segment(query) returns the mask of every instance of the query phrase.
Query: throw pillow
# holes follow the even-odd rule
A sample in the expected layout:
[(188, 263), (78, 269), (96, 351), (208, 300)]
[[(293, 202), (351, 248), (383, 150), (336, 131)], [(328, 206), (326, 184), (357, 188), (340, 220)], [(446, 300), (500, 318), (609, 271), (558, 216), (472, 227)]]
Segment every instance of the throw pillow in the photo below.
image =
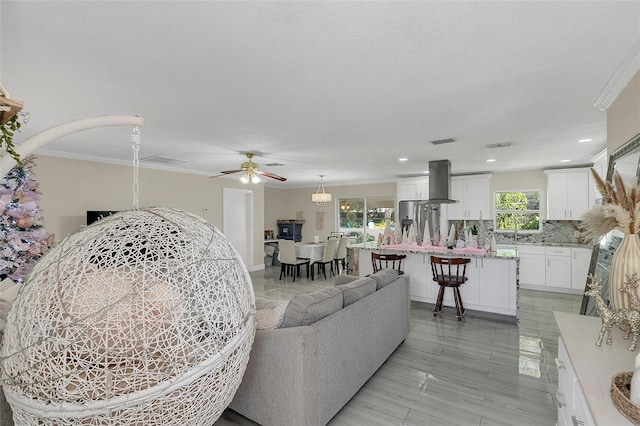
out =
[(285, 311), (284, 318), (280, 328), (284, 328), (310, 325), (329, 315), (343, 308), (343, 295), (341, 291), (334, 287), (327, 287), (312, 292), (299, 294), (295, 295), (289, 302)]
[(396, 270), (390, 269), (382, 269), (371, 275), (371, 276), (377, 283), (377, 288), (378, 290), (393, 282), (397, 279), (399, 274)]
[(367, 277), (363, 277), (349, 283), (337, 286), (343, 293), (344, 303), (344, 307), (345, 307), (376, 291), (377, 285), (376, 281), (374, 279)]
[(256, 298), (256, 312), (255, 316), (256, 320), (256, 329), (261, 330), (278, 328), (282, 322), (287, 305), (287, 301), (269, 300)]

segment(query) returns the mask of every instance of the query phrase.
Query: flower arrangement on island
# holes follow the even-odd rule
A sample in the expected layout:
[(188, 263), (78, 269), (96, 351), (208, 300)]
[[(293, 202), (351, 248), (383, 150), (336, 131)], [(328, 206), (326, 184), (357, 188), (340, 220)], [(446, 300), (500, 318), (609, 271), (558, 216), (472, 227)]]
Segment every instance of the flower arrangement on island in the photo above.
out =
[(613, 230), (618, 230), (626, 234), (636, 234), (640, 229), (640, 184), (637, 178), (630, 184), (626, 184), (617, 172), (613, 175), (613, 183), (605, 182), (594, 169), (591, 169), (596, 185), (602, 196), (604, 204), (595, 206), (582, 216), (582, 222), (581, 227), (585, 240), (595, 243), (604, 235)]

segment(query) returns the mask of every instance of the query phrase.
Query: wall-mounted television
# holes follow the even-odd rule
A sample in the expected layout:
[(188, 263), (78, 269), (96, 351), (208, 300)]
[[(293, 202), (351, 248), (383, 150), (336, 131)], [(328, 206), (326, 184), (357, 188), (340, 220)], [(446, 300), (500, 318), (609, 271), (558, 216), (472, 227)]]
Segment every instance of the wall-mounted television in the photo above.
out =
[(87, 225), (89, 225), (101, 219), (101, 218), (120, 212), (118, 211), (87, 211)]

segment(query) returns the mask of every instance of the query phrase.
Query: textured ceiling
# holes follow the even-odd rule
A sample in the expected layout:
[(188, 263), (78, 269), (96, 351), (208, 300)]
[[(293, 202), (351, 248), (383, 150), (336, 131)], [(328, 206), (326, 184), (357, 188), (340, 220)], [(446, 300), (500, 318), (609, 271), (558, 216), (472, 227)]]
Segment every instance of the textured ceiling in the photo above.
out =
[[(238, 167), (244, 159), (239, 151), (258, 150), (255, 160), (263, 170), (287, 177), (287, 182), (268, 181), (274, 187), (314, 186), (324, 173), (327, 185), (392, 180), (400, 176), (421, 174), (430, 160), (450, 158), (453, 173), (537, 169), (588, 163), (606, 144), (606, 113), (592, 106), (604, 86), (640, 38), (640, 2), (593, 1), (495, 2), (353, 2), (17, 1), (1, 1), (0, 79), (13, 98), (23, 100), (32, 119), (17, 138), (18, 142), (49, 127), (75, 119), (108, 114), (138, 114), (143, 116), (141, 157), (161, 156), (188, 160), (174, 167), (206, 176)], [(129, 128), (104, 128), (78, 133), (49, 144), (42, 153), (131, 162)], [(427, 141), (455, 137), (455, 144), (433, 146)], [(509, 148), (488, 149), (487, 144), (513, 142)], [(582, 138), (592, 138), (593, 142), (577, 144)], [(399, 156), (410, 160), (399, 164)]]

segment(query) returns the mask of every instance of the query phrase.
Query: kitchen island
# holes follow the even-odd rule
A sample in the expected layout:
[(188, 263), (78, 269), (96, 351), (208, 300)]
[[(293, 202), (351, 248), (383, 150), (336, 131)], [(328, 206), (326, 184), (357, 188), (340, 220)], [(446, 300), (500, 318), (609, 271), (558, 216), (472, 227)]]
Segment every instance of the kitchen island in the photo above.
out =
[[(518, 322), (518, 261), (517, 252), (510, 250), (499, 250), (495, 253), (489, 253), (483, 250), (470, 248), (447, 250), (446, 248), (411, 245), (404, 248), (400, 246), (384, 246), (379, 249), (352, 246), (354, 258), (358, 259), (357, 264), (359, 276), (364, 276), (373, 272), (371, 252), (407, 254), (403, 269), (409, 279), (411, 292), (411, 300), (435, 304), (440, 286), (432, 278), (430, 255), (445, 257), (468, 257), (472, 260), (467, 266), (466, 274), (468, 281), (459, 288), (465, 309), (491, 315), (504, 320)], [(455, 306), (451, 291), (445, 291), (444, 306)]]

